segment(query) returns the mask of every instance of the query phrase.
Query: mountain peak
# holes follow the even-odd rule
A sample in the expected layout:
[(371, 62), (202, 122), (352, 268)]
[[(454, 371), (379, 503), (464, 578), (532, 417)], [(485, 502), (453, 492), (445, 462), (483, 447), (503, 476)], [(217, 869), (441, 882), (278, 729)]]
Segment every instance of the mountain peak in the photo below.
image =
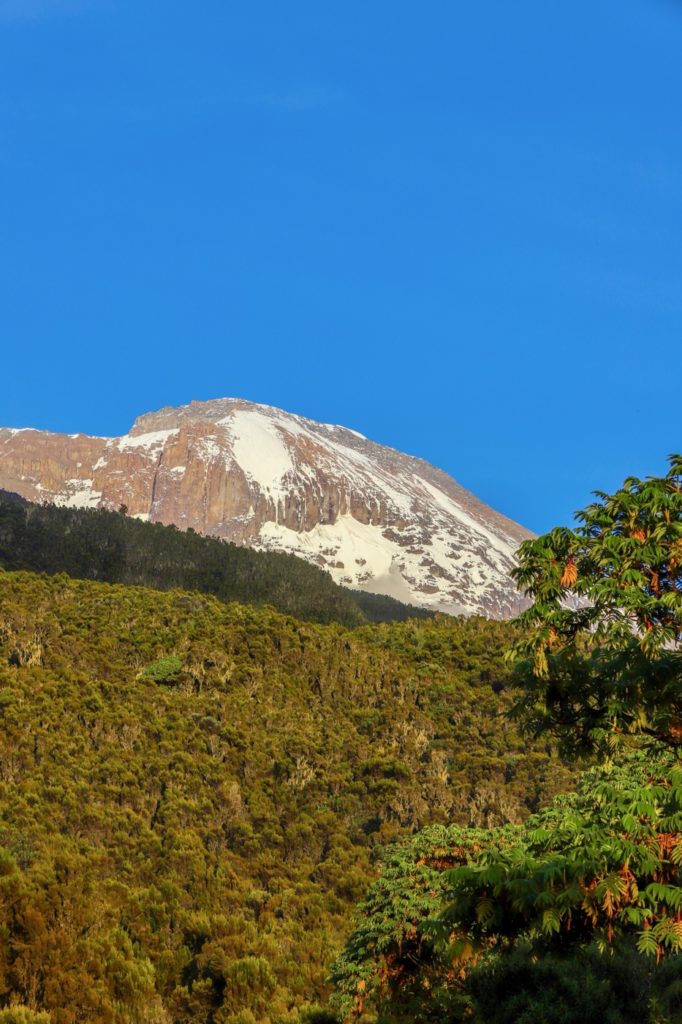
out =
[(127, 434), (115, 439), (32, 431), (0, 430), (0, 486), (32, 500), (46, 500), (76, 507), (127, 507), (132, 516), (193, 529), (260, 549), (289, 551), (328, 570), (336, 582), (450, 613), (481, 613), (502, 618), (518, 610), (521, 603), (510, 576), (516, 547), (531, 533), (489, 508), (445, 473), (422, 460), (374, 442), (350, 428), (321, 422), (238, 398), (222, 398), (162, 409), (139, 416)]

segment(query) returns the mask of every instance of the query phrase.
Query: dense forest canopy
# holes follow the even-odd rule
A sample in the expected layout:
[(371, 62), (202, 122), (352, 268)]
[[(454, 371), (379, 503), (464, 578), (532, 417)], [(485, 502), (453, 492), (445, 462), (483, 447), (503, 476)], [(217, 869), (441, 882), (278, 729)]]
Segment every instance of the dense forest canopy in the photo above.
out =
[(567, 1024), (591, 1020), (669, 1022), (682, 1019), (682, 765), (680, 753), (682, 686), (682, 458), (672, 455), (666, 476), (627, 480), (614, 495), (597, 492), (597, 501), (579, 515), (578, 529), (558, 529), (521, 546), (517, 577), (534, 601), (521, 618), (510, 649), (516, 695), (511, 712), (527, 736), (557, 736), (564, 750), (600, 757), (571, 795), (561, 796), (522, 824), (490, 829), (430, 828), (387, 852), (383, 873), (360, 906), (355, 929), (335, 967), (337, 1002), (344, 1017), (385, 1022), (470, 1021), (474, 1024)]
[[(465, 1024), (671, 1024), (682, 1017), (682, 651), (682, 459), (674, 456), (666, 476), (628, 481), (613, 495), (599, 493), (574, 530), (560, 529), (522, 545), (517, 576), (533, 602), (515, 624), (441, 617), (368, 625), (358, 605), (345, 605), (305, 563), (242, 561), (237, 548), (107, 513), (75, 513), (6, 502), (0, 540), (6, 565), (22, 560), (57, 575), (0, 571), (0, 1024), (220, 1024)], [(280, 605), (329, 622), (303, 621), (257, 605), (271, 584)], [(169, 589), (179, 580), (196, 588), (216, 555), (218, 570), (203, 582), (216, 596)], [(95, 575), (160, 589), (71, 579), (85, 574), (92, 556)], [(239, 587), (255, 605), (226, 603)], [(561, 758), (589, 759), (582, 776)], [(321, 589), (301, 595), (309, 578)]]
[(48, 504), (37, 505), (0, 490), (0, 567), (10, 570), (27, 570), (52, 574), (63, 572), (77, 578), (152, 587), (164, 590), (178, 588), (211, 594), (222, 600), (272, 606), (285, 613), (313, 622), (339, 622), (349, 627), (376, 621), (390, 621), (429, 617), (432, 613), (404, 604), (392, 598), (359, 591), (351, 591), (334, 583), (327, 572), (293, 555), (275, 552), (261, 552), (159, 523), (146, 523), (109, 510), (71, 509)]
[(503, 718), (512, 701), (503, 653), (516, 631), (504, 623), (447, 618), (356, 628), (305, 623), (267, 609), (221, 603), (212, 597), (0, 571), (0, 1007), (20, 1002), (33, 1012), (49, 1012), (52, 1024), (166, 1022), (181, 1024), (285, 1024), (324, 1019), (313, 1007), (327, 1000), (329, 967), (349, 932), (353, 908), (376, 876), (375, 853), (386, 844), (434, 822), (486, 828), (521, 821), (570, 784), (571, 774), (543, 742), (527, 742)]

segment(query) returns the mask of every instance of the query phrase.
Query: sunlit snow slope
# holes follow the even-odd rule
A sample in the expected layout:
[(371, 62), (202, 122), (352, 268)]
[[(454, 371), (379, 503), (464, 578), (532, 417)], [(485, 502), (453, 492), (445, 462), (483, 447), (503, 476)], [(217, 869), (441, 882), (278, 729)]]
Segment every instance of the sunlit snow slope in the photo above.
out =
[(0, 428), (0, 486), (32, 500), (46, 500), (75, 507), (126, 507), (130, 515), (215, 535), (257, 548), (289, 551), (326, 568), (337, 582), (435, 609), (504, 617), (518, 610), (520, 601), (509, 575), (517, 546), (530, 533), (477, 500), (446, 474), (423, 461), (378, 444), (345, 427), (319, 423), (270, 407), (235, 399), (222, 399), (149, 413), (139, 418), (127, 436), (112, 439)]

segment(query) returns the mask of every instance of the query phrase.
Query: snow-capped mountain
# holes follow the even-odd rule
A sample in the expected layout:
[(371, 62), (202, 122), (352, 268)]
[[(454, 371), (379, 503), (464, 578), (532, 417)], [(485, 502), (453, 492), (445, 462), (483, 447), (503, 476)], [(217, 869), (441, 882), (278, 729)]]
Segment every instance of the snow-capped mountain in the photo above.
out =
[(138, 417), (129, 433), (118, 438), (55, 434), (29, 429), (0, 429), (0, 487), (35, 501), (47, 501), (74, 507), (126, 507), (130, 515), (218, 536), (256, 548), (291, 552), (327, 569), (339, 584), (393, 596), (416, 605), (452, 612), (507, 617), (522, 605), (509, 574), (517, 546), (532, 534), (479, 501), (445, 473), (421, 460), (376, 443), (345, 427), (317, 422), (267, 406), (229, 398), (161, 410)]

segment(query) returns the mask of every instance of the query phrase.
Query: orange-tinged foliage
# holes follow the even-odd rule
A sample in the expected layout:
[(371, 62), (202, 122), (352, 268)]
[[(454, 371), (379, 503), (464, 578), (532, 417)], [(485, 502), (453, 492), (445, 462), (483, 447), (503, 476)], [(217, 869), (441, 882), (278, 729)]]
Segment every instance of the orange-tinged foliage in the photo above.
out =
[(296, 1024), (308, 1004), (326, 999), (328, 966), (346, 935), (352, 907), (374, 877), (373, 852), (376, 847), (433, 820), (484, 823), (521, 819), (569, 777), (544, 749), (530, 747), (498, 715), (510, 700), (502, 654), (510, 627), (482, 620), (418, 622), (353, 630), (300, 622), (269, 610), (222, 604), (212, 598), (0, 572), (0, 844), (9, 854), (0, 856), (0, 908), (6, 939), (0, 942), (0, 1003), (17, 998), (35, 1010), (49, 1010), (53, 1024), (240, 1024)]

